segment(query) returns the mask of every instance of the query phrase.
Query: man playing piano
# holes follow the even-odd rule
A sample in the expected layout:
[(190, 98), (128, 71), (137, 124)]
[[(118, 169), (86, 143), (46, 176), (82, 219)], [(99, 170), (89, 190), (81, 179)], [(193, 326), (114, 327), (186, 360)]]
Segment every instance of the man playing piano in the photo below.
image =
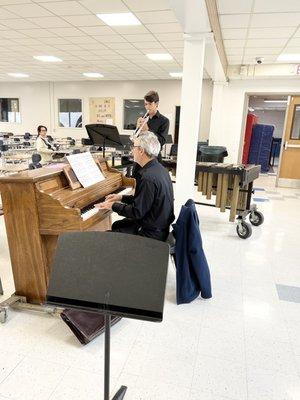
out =
[(123, 220), (116, 221), (112, 226), (112, 231), (126, 233), (143, 236), (165, 241), (168, 237), (170, 224), (174, 221), (174, 200), (172, 184), (168, 171), (157, 161), (157, 157), (160, 151), (160, 144), (155, 134), (151, 132), (146, 132), (139, 135), (134, 141), (132, 149), (134, 160), (141, 167), (138, 172), (139, 176), (137, 180), (137, 184), (134, 196), (114, 194), (108, 195), (105, 201), (96, 205), (97, 209), (112, 210), (125, 217)]

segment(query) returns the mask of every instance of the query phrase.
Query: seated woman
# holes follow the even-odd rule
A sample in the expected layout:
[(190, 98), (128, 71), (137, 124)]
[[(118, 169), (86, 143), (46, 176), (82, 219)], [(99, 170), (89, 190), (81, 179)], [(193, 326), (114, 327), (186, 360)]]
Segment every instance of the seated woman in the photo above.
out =
[(37, 151), (41, 156), (41, 160), (42, 164), (48, 163), (48, 162), (52, 161), (52, 155), (53, 155), (56, 148), (48, 141), (47, 136), (47, 127), (45, 126), (39, 125), (37, 129), (38, 135), (36, 141), (36, 147)]

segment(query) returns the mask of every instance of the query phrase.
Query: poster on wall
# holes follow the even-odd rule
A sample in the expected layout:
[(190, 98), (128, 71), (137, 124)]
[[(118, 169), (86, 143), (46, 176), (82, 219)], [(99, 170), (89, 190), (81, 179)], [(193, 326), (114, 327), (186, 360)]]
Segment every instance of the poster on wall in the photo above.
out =
[(115, 98), (111, 97), (101, 97), (97, 98), (89, 98), (89, 107), (90, 123), (101, 123), (105, 124), (114, 125), (115, 123)]

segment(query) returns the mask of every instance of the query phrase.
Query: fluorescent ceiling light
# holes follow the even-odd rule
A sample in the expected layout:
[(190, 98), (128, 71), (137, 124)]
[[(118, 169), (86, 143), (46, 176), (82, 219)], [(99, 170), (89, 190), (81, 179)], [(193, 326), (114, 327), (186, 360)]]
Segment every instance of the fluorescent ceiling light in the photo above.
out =
[(101, 14), (97, 14), (98, 19), (99, 18), (108, 25), (111, 26), (124, 26), (141, 25), (141, 23), (135, 16), (135, 15), (129, 12), (130, 13), (117, 13)]
[(265, 103), (287, 103), (287, 100), (264, 100)]
[(139, 103), (141, 101), (139, 100), (129, 100), (130, 102), (135, 103)]
[(154, 61), (167, 60), (171, 60), (174, 58), (168, 53), (151, 53), (146, 55), (149, 59)]
[(183, 72), (171, 72), (168, 74), (172, 77), (176, 77), (181, 78), (183, 76)]
[(54, 56), (49, 56), (43, 55), (41, 56), (33, 56), (34, 59), (44, 62), (62, 62), (63, 60), (59, 58)]
[(281, 61), (300, 62), (300, 54), (280, 54), (277, 59), (277, 61)]
[(8, 73), (6, 74), (12, 77), (19, 78), (26, 78), (30, 76), (28, 74), (20, 73)]
[(91, 78), (101, 78), (105, 76), (99, 73), (91, 72), (86, 72), (88, 73), (83, 73), (84, 76)]

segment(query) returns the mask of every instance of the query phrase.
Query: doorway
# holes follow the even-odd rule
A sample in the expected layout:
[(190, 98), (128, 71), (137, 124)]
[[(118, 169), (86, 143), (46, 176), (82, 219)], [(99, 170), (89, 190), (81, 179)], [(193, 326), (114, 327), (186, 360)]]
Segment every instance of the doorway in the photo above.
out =
[(243, 157), (243, 162), (262, 164), (262, 172), (274, 175), (277, 175), (279, 163), (281, 146), (282, 140), (284, 133), (285, 118), (288, 100), (288, 95), (281, 95), (270, 94), (266, 95), (249, 95), (247, 122), (246, 124)]

